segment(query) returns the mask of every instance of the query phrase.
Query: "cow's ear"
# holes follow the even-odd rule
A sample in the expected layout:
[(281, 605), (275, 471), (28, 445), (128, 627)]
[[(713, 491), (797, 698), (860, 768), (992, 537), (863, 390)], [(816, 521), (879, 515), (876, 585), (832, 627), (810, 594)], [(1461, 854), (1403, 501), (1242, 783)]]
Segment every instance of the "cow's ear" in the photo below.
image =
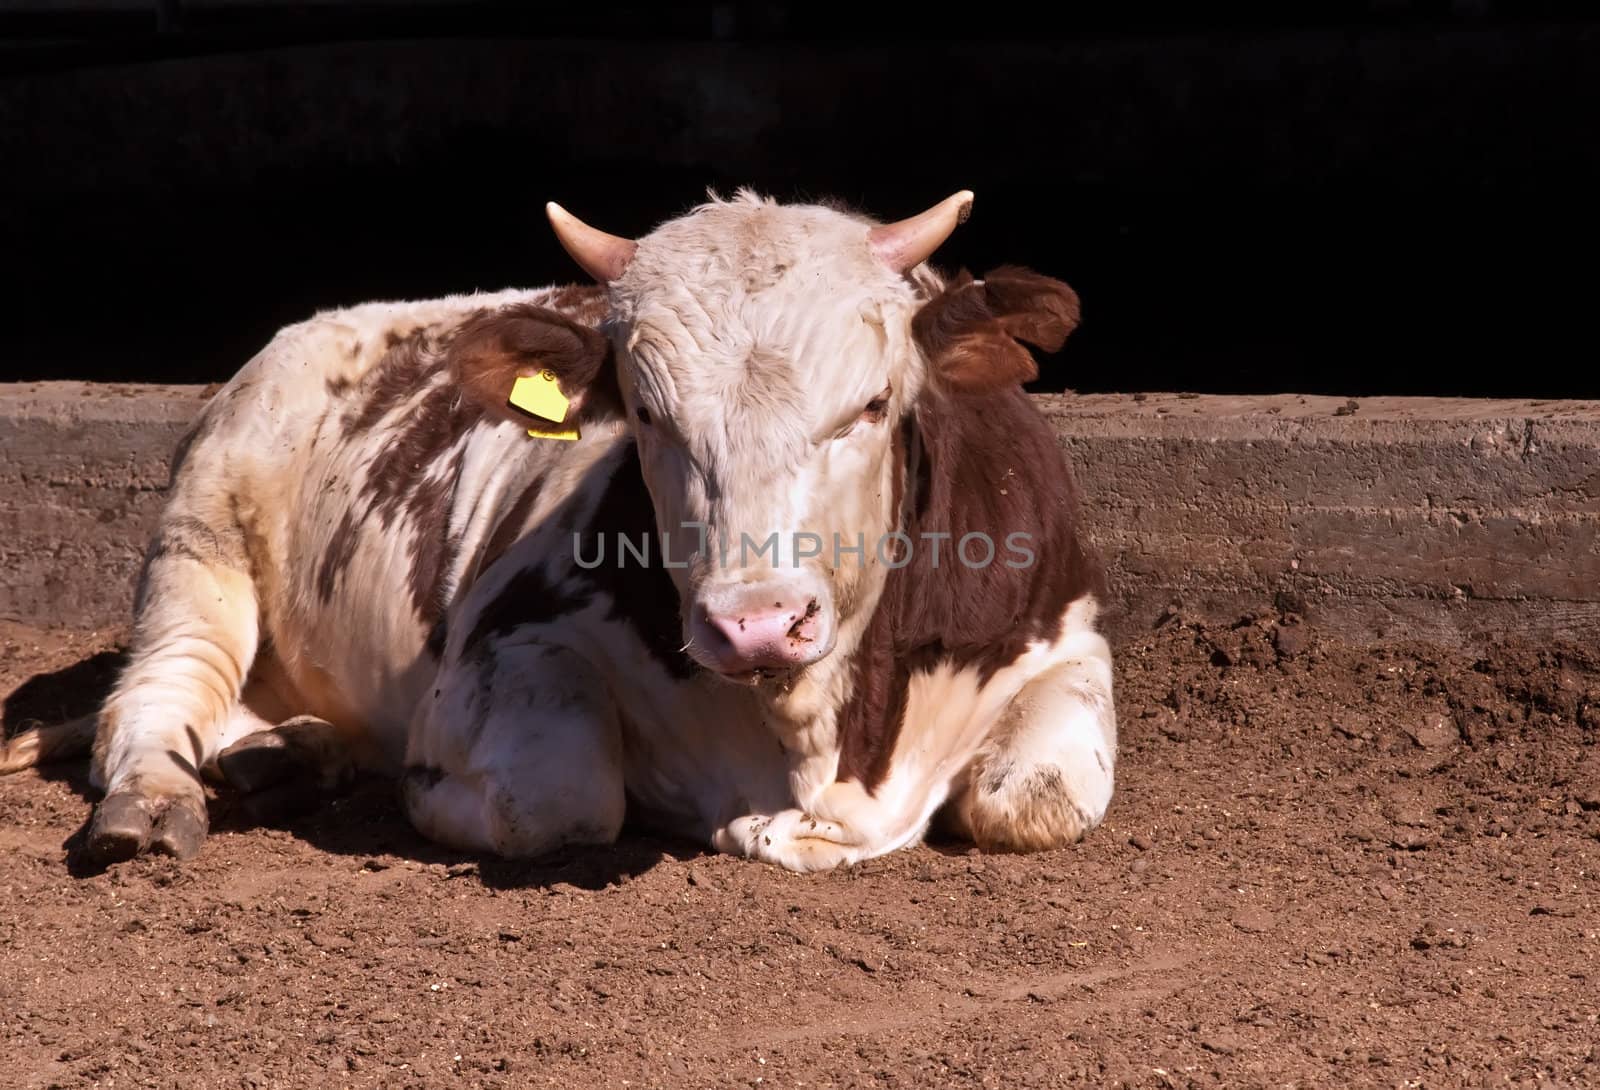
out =
[(466, 321), (453, 333), (445, 350), (446, 360), (466, 396), (492, 414), (524, 424), (535, 419), (508, 403), (517, 379), (548, 373), (568, 400), (566, 423), (578, 423), (620, 413), (621, 400), (606, 335), (553, 310), (522, 303), (481, 314)]
[(1030, 382), (1038, 376), (1038, 367), (1026, 344), (1050, 353), (1059, 350), (1080, 319), (1078, 295), (1065, 283), (1022, 268), (1002, 266), (976, 282), (964, 272), (919, 311), (913, 321), (913, 333), (930, 364), (934, 384), (951, 391), (976, 393)]

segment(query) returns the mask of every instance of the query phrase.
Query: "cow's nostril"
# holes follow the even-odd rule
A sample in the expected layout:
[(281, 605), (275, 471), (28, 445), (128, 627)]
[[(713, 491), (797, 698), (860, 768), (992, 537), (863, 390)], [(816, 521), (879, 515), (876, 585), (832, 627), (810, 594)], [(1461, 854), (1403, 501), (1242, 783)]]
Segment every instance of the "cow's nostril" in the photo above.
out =
[(812, 598), (808, 603), (804, 612), (795, 620), (788, 630), (787, 635), (789, 639), (807, 642), (811, 642), (814, 638), (813, 634), (807, 631), (809, 624), (819, 611), (820, 607), (816, 599)]

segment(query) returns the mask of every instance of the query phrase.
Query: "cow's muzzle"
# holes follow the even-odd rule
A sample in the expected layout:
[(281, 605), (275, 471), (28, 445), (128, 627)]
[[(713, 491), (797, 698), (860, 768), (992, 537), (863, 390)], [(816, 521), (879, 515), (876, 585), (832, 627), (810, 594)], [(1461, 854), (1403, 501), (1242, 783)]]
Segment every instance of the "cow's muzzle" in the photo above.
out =
[(832, 650), (834, 635), (831, 606), (824, 593), (776, 583), (744, 584), (704, 595), (690, 617), (690, 651), (698, 661), (719, 673), (738, 678), (769, 672), (787, 672), (817, 662)]

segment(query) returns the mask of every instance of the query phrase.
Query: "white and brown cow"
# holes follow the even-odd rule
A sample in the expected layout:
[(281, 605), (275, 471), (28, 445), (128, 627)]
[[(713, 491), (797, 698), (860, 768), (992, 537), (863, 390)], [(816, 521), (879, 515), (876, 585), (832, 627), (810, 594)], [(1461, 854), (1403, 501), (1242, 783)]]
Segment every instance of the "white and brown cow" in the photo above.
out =
[[(1098, 570), (1074, 528), (1074, 486), (1050, 430), (1020, 387), (1037, 373), (1026, 343), (1054, 352), (1077, 322), (1077, 299), (1063, 283), (1017, 268), (946, 279), (924, 263), (969, 210), (965, 192), (912, 219), (885, 226), (836, 206), (784, 205), (746, 193), (706, 203), (635, 242), (604, 234), (550, 206), (559, 241), (602, 286), (513, 291), (335, 310), (284, 330), (209, 403), (177, 455), (170, 496), (141, 581), (130, 663), (95, 721), (20, 736), (0, 766), (14, 769), (93, 738), (93, 780), (106, 791), (89, 828), (89, 850), (109, 860), (151, 849), (191, 856), (206, 833), (205, 776), (264, 793), (364, 766), (399, 776), (405, 812), (425, 836), (462, 849), (518, 857), (617, 837), (627, 811), (663, 829), (799, 871), (833, 867), (913, 844), (935, 818), (989, 850), (1035, 850), (1072, 842), (1101, 821), (1112, 795), (1116, 743), (1109, 647), (1095, 629)], [(507, 403), (518, 376), (541, 376), (567, 398), (576, 440), (531, 435), (537, 420)]]

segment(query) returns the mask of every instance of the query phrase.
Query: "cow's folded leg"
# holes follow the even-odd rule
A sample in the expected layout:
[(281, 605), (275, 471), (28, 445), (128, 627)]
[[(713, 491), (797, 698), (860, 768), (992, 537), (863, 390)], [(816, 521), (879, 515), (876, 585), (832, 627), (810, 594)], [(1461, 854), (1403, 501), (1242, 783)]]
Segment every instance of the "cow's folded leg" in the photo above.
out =
[(241, 792), (255, 792), (292, 780), (309, 782), (324, 790), (333, 790), (348, 783), (355, 772), (352, 750), (343, 732), (325, 720), (312, 716), (297, 716), (269, 729), (246, 734), (217, 755), (217, 766), (225, 781)]
[(972, 839), (981, 849), (997, 851), (1036, 851), (1072, 843), (1100, 824), (1112, 797), (1117, 743), (1110, 657), (1102, 639), (1085, 636), (1088, 652), (1030, 681), (1012, 701), (990, 741), (971, 764), (943, 816), (954, 831)]
[(715, 833), (712, 844), (720, 851), (759, 859), (799, 872), (826, 870), (890, 852), (917, 840), (925, 820), (920, 805), (897, 805), (886, 798), (876, 797), (852, 780), (831, 783), (812, 799), (807, 808), (790, 808), (771, 814), (750, 814), (731, 821)]
[(227, 784), (246, 795), (243, 808), (252, 819), (262, 822), (282, 820), (312, 810), (352, 781), (356, 766), (347, 736), (334, 725), (314, 716), (298, 716), (271, 728), (246, 734), (217, 754), (216, 770)]
[(751, 815), (737, 819), (717, 832), (713, 845), (720, 851), (762, 860), (798, 872), (825, 870), (854, 862), (870, 854), (847, 827), (798, 809), (790, 809), (771, 815)]
[(514, 858), (533, 858), (568, 844), (613, 843), (621, 830), (626, 808), (619, 717), (602, 679), (581, 656), (567, 649), (534, 643), (498, 644), (484, 657), (442, 667), (438, 695), (413, 728), (401, 787), (402, 801), (413, 824), (428, 838), (461, 849)]

